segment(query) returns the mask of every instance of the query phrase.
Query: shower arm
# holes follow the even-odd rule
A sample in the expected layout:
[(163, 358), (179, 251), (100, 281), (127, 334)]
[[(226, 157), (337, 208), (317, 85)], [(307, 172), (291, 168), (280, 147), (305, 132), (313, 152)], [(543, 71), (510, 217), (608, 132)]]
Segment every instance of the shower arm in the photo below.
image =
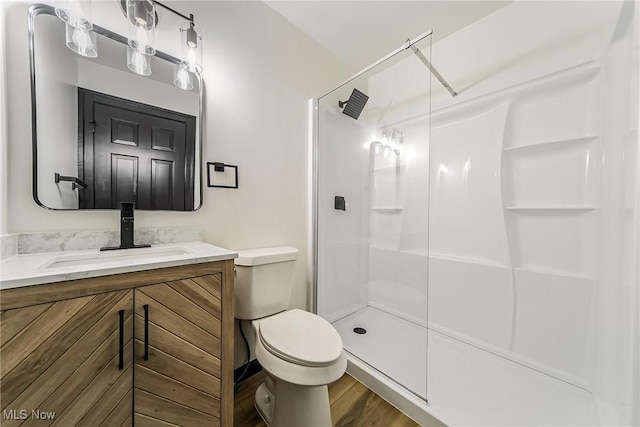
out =
[(414, 53), (436, 78), (451, 95), (453, 97), (457, 96), (457, 92), (448, 84), (444, 78), (435, 68), (425, 56), (415, 45), (416, 44), (411, 44), (411, 40), (407, 38), (407, 48), (410, 48)]

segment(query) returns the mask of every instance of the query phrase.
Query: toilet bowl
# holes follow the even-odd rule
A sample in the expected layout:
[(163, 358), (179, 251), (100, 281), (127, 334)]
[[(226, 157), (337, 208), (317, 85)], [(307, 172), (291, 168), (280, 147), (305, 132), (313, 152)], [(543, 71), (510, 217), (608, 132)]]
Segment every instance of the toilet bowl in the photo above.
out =
[(255, 337), (255, 353), (258, 361), (265, 371), (265, 382), (257, 389), (255, 402), (256, 408), (268, 426), (331, 426), (327, 385), (339, 379), (346, 370), (347, 360), (343, 350), (342, 342), (335, 328), (323, 319), (311, 313), (296, 309), (254, 321), (253, 326)]
[(339, 379), (345, 373), (347, 362), (341, 338), (333, 326), (324, 319), (312, 313), (297, 309), (283, 310), (288, 306), (291, 292), (293, 264), (297, 255), (297, 249), (289, 247), (238, 250), (239, 256), (236, 260), (236, 318), (252, 320), (256, 358), (263, 368), (265, 381), (258, 388), (255, 395), (255, 407), (267, 425), (271, 427), (316, 427), (331, 426), (331, 419), (327, 385)]

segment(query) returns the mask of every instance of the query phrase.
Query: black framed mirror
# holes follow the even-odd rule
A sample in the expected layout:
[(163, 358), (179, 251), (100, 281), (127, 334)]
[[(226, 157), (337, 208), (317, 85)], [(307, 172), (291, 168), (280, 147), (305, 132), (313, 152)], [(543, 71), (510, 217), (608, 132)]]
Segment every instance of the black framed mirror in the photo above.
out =
[(119, 209), (120, 201), (133, 201), (140, 210), (196, 211), (202, 204), (202, 80), (198, 74), (191, 74), (192, 89), (184, 90), (174, 85), (174, 67), (182, 61), (158, 50), (155, 56), (146, 57), (151, 63), (152, 75), (144, 76), (133, 73), (127, 67), (127, 37), (93, 24), (98, 54), (95, 58), (84, 57), (67, 48), (65, 41), (65, 24), (55, 14), (54, 7), (37, 4), (29, 8), (29, 31), (31, 70), (33, 152), (33, 196), (36, 203), (45, 208), (60, 210), (85, 209)]

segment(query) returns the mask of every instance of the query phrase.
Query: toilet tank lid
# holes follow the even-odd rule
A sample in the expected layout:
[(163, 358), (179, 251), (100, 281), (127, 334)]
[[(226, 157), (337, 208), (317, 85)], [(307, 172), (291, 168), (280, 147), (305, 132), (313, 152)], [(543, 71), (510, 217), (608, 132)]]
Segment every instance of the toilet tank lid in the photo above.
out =
[(294, 261), (297, 257), (298, 249), (290, 246), (282, 246), (278, 247), (258, 248), (252, 249), (238, 250), (238, 257), (234, 259), (235, 265), (242, 266), (253, 266), (288, 261)]

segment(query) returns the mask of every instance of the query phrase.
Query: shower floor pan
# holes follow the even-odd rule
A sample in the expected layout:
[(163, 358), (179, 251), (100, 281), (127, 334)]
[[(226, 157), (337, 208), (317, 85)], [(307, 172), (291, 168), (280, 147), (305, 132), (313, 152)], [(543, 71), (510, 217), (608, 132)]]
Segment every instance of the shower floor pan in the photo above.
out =
[[(424, 327), (372, 307), (367, 307), (334, 323), (343, 340), (346, 349), (352, 356), (350, 366), (358, 366), (352, 373), (379, 394), (394, 403), (398, 402), (397, 394), (389, 391), (399, 389), (388, 376), (409, 390), (403, 393), (409, 406), (419, 401), (420, 408), (448, 425), (521, 426), (527, 425), (546, 426), (577, 426), (600, 425), (593, 396), (587, 391), (509, 360), (429, 329), (427, 354), (427, 335)], [(369, 384), (366, 378), (359, 378), (358, 372), (369, 369), (362, 361), (376, 369), (365, 377), (377, 379), (376, 384)], [(353, 333), (356, 326), (367, 329), (367, 334)], [(428, 398), (428, 405), (420, 402), (417, 397)], [(404, 410), (420, 422), (414, 411)], [(428, 361), (428, 376), (425, 381)], [(381, 390), (380, 385), (389, 387)]]

